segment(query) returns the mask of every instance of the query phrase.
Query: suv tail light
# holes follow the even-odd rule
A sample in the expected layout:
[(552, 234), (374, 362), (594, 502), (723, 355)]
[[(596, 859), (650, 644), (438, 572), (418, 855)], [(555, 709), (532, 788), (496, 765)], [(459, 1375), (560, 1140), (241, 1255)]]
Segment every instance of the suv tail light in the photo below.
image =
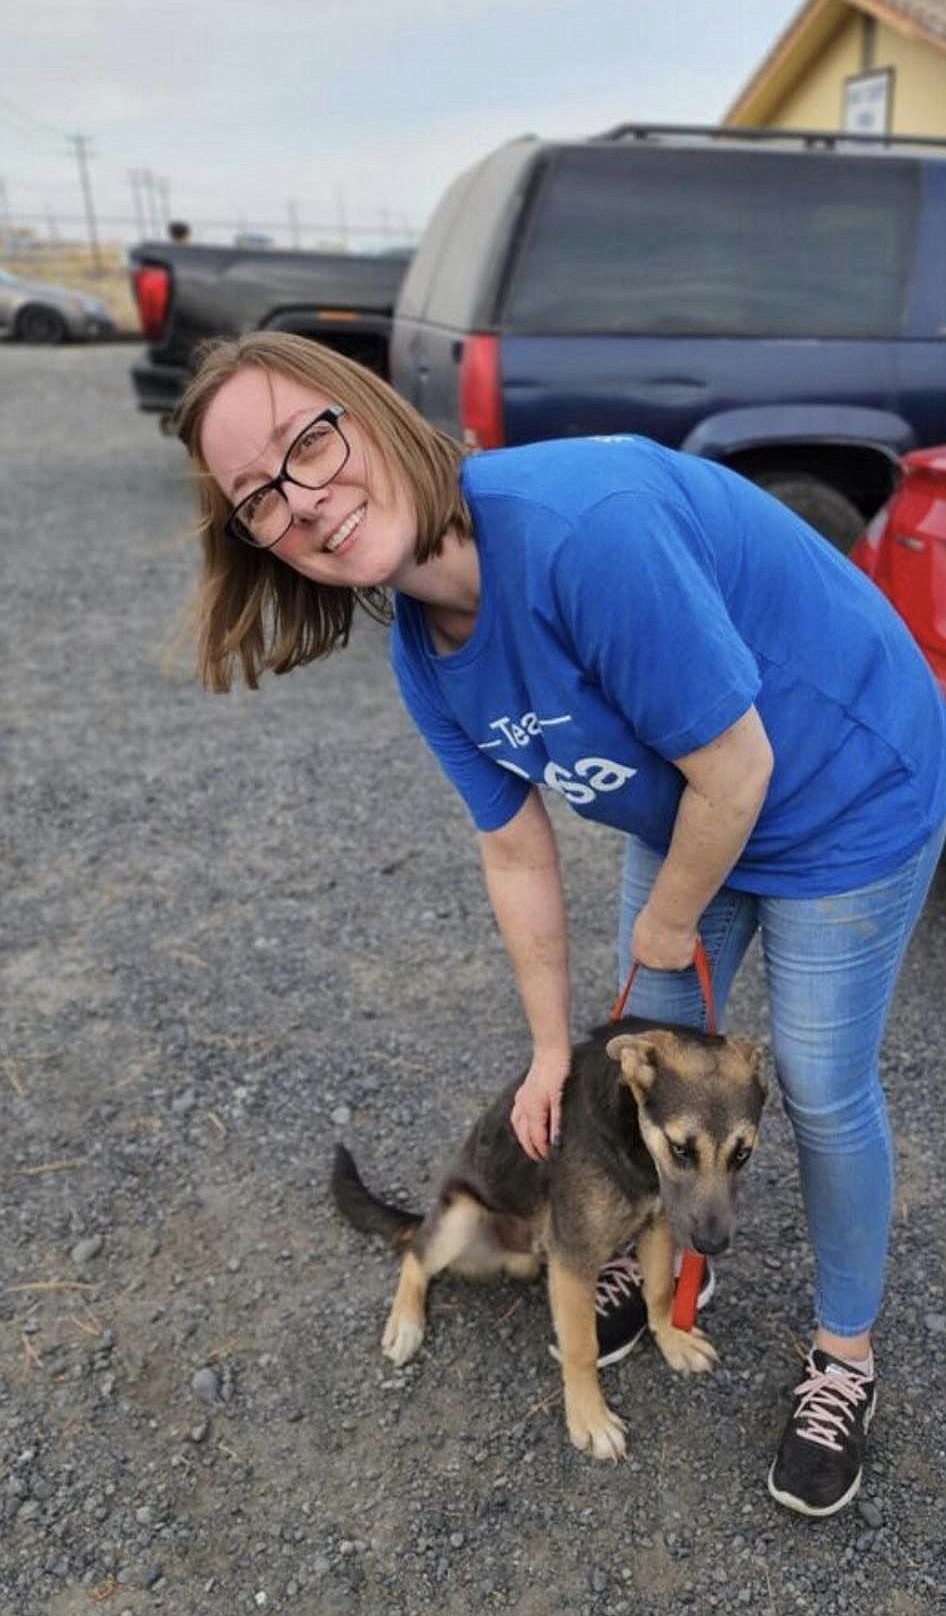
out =
[(460, 365), (459, 386), (459, 409), (462, 440), (468, 446), (481, 449), (502, 447), (504, 442), (499, 345), (499, 337), (492, 335), (472, 334), (465, 341)]
[(133, 283), (143, 334), (149, 342), (159, 342), (163, 336), (170, 300), (170, 272), (165, 266), (143, 265), (134, 270)]

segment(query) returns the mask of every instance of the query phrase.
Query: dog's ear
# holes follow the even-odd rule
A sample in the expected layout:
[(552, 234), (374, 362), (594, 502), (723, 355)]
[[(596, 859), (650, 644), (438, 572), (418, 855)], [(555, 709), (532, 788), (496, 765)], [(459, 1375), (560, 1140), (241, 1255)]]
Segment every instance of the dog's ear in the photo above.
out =
[(740, 1037), (734, 1037), (729, 1040), (731, 1047), (739, 1053), (746, 1061), (751, 1074), (755, 1078), (764, 1100), (768, 1095), (769, 1087), (767, 1078), (762, 1070), (763, 1052), (761, 1047), (750, 1040)]
[(606, 1043), (606, 1053), (610, 1059), (621, 1065), (623, 1070), (625, 1064), (624, 1055), (625, 1050), (631, 1055), (636, 1055), (643, 1041), (642, 1034), (620, 1034), (613, 1037)]
[(660, 1030), (643, 1034), (620, 1034), (611, 1039), (606, 1046), (607, 1056), (620, 1063), (623, 1079), (638, 1099), (649, 1091), (661, 1060), (661, 1044), (673, 1039), (673, 1035)]

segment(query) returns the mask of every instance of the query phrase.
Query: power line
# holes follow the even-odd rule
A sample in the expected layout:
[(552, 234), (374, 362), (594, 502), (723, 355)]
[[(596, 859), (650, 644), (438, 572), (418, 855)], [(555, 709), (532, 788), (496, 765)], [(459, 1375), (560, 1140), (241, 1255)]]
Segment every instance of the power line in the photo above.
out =
[(0, 130), (6, 130), (4, 143), (8, 150), (16, 147), (17, 142), (27, 143), (31, 154), (40, 153), (46, 155), (61, 147), (62, 134), (54, 135), (44, 129), (38, 132), (35, 128), (17, 119), (0, 107)]
[[(226, 235), (249, 228), (270, 234), (275, 238), (291, 238), (286, 218), (266, 218), (246, 210), (230, 216), (206, 216), (198, 211), (191, 216), (192, 228), (206, 234)], [(416, 241), (420, 234), (420, 227), (410, 222), (406, 215), (385, 218), (383, 209), (381, 215), (373, 221), (364, 216), (356, 222), (346, 219), (345, 228), (348, 236), (384, 239), (397, 242)], [(51, 214), (55, 217), (58, 227), (77, 227), (88, 224), (87, 214), (68, 208), (52, 208), (48, 205), (27, 210), (10, 207), (11, 216), (18, 226), (31, 227), (48, 224)], [(134, 227), (139, 237), (162, 233), (160, 228), (136, 218), (130, 207), (124, 212), (101, 211), (96, 207), (96, 229)], [(328, 215), (305, 220), (299, 227), (300, 236), (310, 240), (314, 237), (339, 239), (339, 220)]]
[(53, 127), (20, 108), (5, 95), (0, 95), (0, 115), (5, 110), (7, 115), (13, 117), (26, 127), (27, 131), (39, 130), (58, 139), (62, 139), (65, 133), (62, 129)]

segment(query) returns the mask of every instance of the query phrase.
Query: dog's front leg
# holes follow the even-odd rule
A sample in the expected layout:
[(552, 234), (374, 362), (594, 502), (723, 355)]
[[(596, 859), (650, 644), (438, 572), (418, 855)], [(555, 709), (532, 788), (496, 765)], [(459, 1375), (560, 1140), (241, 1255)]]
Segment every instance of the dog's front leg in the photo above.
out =
[(637, 1236), (636, 1253), (642, 1276), (649, 1328), (663, 1357), (674, 1370), (684, 1374), (705, 1372), (713, 1369), (718, 1361), (718, 1354), (707, 1336), (696, 1327), (689, 1331), (680, 1329), (672, 1323), (675, 1245), (667, 1219), (659, 1212), (653, 1222)]
[(385, 1327), (382, 1339), (382, 1352), (398, 1366), (405, 1364), (416, 1355), (424, 1339), (426, 1298), (430, 1276), (413, 1252), (409, 1250), (404, 1257), (394, 1300)]
[(616, 1460), (625, 1456), (624, 1422), (607, 1406), (601, 1391), (597, 1367), (597, 1336), (595, 1314), (595, 1282), (581, 1277), (566, 1266), (555, 1253), (549, 1255), (549, 1288), (551, 1308), (560, 1352), (564, 1389), (566, 1422), (570, 1437), (575, 1446), (597, 1458)]

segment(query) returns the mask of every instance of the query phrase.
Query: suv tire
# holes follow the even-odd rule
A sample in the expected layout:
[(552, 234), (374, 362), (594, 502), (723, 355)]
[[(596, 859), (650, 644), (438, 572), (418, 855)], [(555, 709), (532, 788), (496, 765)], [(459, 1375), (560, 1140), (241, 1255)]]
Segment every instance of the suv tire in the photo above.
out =
[(852, 501), (830, 484), (811, 474), (786, 472), (762, 472), (753, 478), (760, 486), (791, 509), (843, 553), (848, 553), (866, 525), (865, 518)]

